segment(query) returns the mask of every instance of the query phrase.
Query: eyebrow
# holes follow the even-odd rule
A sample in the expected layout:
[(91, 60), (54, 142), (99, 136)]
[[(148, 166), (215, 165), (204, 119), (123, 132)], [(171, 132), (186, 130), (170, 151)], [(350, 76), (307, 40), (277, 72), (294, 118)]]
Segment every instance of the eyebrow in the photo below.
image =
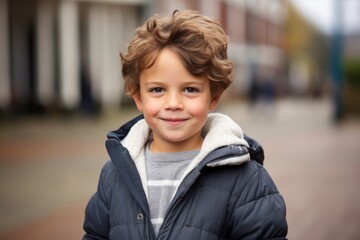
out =
[(144, 85), (163, 85), (166, 83), (162, 82), (156, 81), (151, 81), (149, 82), (145, 82)]
[[(206, 84), (206, 82), (200, 79), (192, 79), (190, 80), (184, 80), (183, 79), (182, 84)], [(149, 80), (144, 83), (145, 85), (154, 84), (164, 85), (165, 84), (169, 82), (165, 81), (161, 81), (153, 80)]]

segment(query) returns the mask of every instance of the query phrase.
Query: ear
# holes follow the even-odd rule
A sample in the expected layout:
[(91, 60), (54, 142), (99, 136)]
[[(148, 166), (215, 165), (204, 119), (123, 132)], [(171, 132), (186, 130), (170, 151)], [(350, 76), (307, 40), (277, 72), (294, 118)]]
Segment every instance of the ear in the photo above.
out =
[(139, 91), (133, 95), (132, 96), (135, 102), (137, 108), (141, 113), (143, 109), (143, 105), (142, 103), (140, 91)]
[(221, 95), (221, 93), (216, 93), (212, 98), (209, 106), (209, 110), (214, 110), (217, 106), (219, 102)]

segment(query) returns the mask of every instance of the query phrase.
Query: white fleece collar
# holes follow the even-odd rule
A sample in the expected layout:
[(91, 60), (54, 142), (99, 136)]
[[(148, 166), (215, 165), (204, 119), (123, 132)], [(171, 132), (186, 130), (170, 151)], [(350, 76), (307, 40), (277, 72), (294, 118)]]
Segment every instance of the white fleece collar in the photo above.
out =
[[(181, 180), (182, 181), (188, 173), (192, 170), (212, 151), (220, 147), (230, 145), (230, 144), (248, 146), (247, 142), (244, 138), (243, 132), (239, 125), (234, 122), (230, 117), (220, 113), (210, 113), (207, 121), (202, 131), (202, 135), (204, 136), (204, 140), (200, 152), (189, 165), (184, 174)], [(148, 125), (144, 119), (142, 119), (135, 124), (130, 130), (127, 136), (122, 141), (123, 146), (127, 148), (138, 169), (139, 173), (141, 177), (143, 186), (147, 196), (147, 178), (144, 152), (144, 148), (149, 138), (151, 131)], [(249, 160), (248, 154), (238, 158), (231, 158), (212, 164), (208, 165), (212, 167), (223, 165), (238, 165)]]
[[(243, 132), (239, 125), (236, 124), (231, 118), (226, 115), (219, 113), (210, 113), (207, 121), (202, 131), (202, 135), (205, 136), (203, 144), (200, 152), (198, 156), (202, 158), (217, 148), (231, 144), (248, 146), (248, 144), (244, 138)], [(137, 158), (143, 150), (145, 145), (149, 139), (151, 131), (148, 125), (144, 119), (142, 119), (135, 124), (130, 130), (128, 134), (122, 141), (123, 146), (127, 148), (131, 156), (135, 162)]]

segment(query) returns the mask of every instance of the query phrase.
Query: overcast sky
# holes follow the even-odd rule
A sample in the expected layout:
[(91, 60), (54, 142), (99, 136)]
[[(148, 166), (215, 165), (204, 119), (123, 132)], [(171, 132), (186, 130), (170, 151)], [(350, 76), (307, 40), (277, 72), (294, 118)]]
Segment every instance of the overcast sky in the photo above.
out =
[(311, 22), (327, 34), (331, 34), (333, 27), (335, 15), (335, 1), (339, 1), (343, 8), (343, 18), (342, 16), (343, 23), (343, 27), (344, 33), (360, 32), (360, 0), (291, 0), (294, 4), (305, 17)]

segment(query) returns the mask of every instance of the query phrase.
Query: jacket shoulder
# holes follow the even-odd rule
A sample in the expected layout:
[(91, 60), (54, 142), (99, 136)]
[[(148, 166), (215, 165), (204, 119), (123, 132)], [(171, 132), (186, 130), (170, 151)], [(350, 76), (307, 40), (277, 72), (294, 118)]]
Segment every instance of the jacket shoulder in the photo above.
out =
[(253, 160), (252, 160), (240, 166), (239, 167), (236, 177), (237, 177), (235, 184), (234, 183), (233, 195), (236, 199), (238, 205), (243, 205), (247, 203), (271, 194), (278, 194), (279, 192), (273, 180), (266, 169), (259, 163)]
[[(256, 181), (262, 174), (267, 174), (265, 168), (260, 164), (254, 160), (250, 160), (239, 165), (227, 165), (215, 167), (208, 167), (202, 172), (206, 175), (206, 180), (204, 179), (206, 185), (212, 184), (222, 186), (229, 191), (238, 198), (244, 190), (246, 190), (247, 185), (252, 181)], [(272, 182), (272, 180), (267, 178), (266, 181)]]
[[(242, 239), (286, 239), (287, 232), (286, 209), (285, 201), (276, 186), (273, 180), (265, 168), (255, 161), (251, 161), (244, 165), (246, 169), (247, 178), (245, 183), (241, 184), (241, 189), (236, 189), (237, 193), (232, 195), (234, 198), (234, 206), (232, 214), (232, 221), (231, 227), (233, 235)], [(248, 229), (250, 231), (244, 231), (244, 229)]]

